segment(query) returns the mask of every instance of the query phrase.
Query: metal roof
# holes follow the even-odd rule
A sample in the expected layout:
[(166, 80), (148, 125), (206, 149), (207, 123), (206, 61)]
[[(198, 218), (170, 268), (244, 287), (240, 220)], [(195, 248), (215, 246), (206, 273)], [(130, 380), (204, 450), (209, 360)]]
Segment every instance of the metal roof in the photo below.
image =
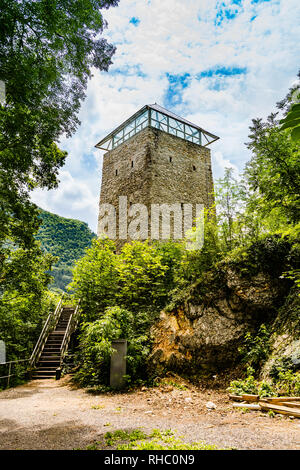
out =
[[(195, 128), (201, 131), (205, 136), (205, 134), (209, 136), (213, 139), (209, 144), (219, 139), (219, 137), (205, 130), (201, 127), (181, 117), (161, 106), (156, 103), (150, 104), (145, 105), (116, 128), (112, 131), (99, 142), (94, 146), (97, 148), (101, 148), (101, 145), (108, 140), (113, 137), (113, 135), (117, 133), (130, 122), (140, 114), (141, 114), (147, 109), (152, 109), (168, 116), (179, 121)], [(209, 140), (206, 138), (207, 142)]]

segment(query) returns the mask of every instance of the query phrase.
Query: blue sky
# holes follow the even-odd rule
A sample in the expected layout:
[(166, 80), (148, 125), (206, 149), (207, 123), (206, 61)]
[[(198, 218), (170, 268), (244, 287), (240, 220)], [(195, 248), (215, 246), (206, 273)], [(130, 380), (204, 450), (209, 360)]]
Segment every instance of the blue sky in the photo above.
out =
[(283, 98), (295, 80), (299, 67), (300, 14), (299, 0), (120, 0), (119, 6), (103, 12), (109, 24), (104, 36), (118, 47), (109, 73), (95, 71), (87, 91), (87, 98), (80, 111), (81, 126), (73, 137), (68, 139), (62, 138), (59, 145), (69, 153), (66, 164), (60, 172), (60, 185), (56, 190), (48, 191), (36, 190), (32, 198), (40, 207), (66, 217), (78, 218), (88, 223), (92, 229), (96, 231), (103, 153), (93, 147), (100, 139), (144, 105), (156, 102), (219, 136), (220, 140), (211, 146), (214, 178), (222, 177), (225, 167), (231, 166), (240, 172), (251, 155), (245, 146), (252, 117), (266, 117), (274, 108), (276, 102)]

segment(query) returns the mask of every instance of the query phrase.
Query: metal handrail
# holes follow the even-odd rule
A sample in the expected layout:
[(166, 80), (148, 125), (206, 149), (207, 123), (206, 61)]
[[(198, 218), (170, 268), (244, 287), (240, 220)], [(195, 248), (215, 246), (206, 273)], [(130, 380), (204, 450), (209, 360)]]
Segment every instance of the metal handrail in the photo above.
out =
[[(0, 363), (0, 367), (1, 366), (9, 365), (8, 374), (9, 375), (1, 376), (0, 375), (0, 379), (4, 379), (7, 378), (7, 388), (9, 387), (10, 379), (10, 377), (17, 375), (15, 374), (11, 374), (11, 370), (12, 364), (14, 364), (22, 362), (28, 362), (31, 360), (29, 359), (23, 359), (21, 360), (17, 360)], [(27, 367), (26, 370), (23, 371), (22, 374), (26, 374), (27, 372)]]
[(68, 323), (60, 349), (60, 366), (62, 365), (64, 358), (66, 354), (71, 335), (75, 331), (79, 318), (79, 310), (80, 298), (78, 302), (78, 303), (75, 309), (75, 310), (70, 316)]
[(58, 321), (61, 312), (63, 296), (62, 296), (54, 312), (49, 314), (47, 319), (42, 330), (32, 354), (30, 358), (30, 366), (33, 368), (38, 361), (42, 352), (45, 343), (49, 335), (51, 329), (54, 329)]

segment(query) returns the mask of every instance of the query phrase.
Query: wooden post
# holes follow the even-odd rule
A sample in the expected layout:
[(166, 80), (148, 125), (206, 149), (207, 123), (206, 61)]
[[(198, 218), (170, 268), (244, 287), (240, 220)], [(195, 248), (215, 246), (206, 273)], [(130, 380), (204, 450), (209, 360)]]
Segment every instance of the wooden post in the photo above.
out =
[(11, 369), (11, 362), (9, 362), (8, 379), (7, 377), (7, 388), (9, 388), (10, 379)]

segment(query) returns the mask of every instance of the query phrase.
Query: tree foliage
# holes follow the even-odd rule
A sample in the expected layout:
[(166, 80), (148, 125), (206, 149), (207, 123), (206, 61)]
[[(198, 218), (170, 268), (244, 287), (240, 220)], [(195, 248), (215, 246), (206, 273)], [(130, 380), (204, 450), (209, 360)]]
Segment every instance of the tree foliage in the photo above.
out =
[(280, 130), (275, 114), (272, 114), (265, 123), (260, 119), (253, 120), (248, 148), (252, 150), (253, 155), (246, 167), (245, 175), (250, 189), (255, 197), (256, 203), (265, 214), (274, 209), (280, 209), (284, 214), (288, 221), (294, 223), (299, 221), (300, 213), (299, 199), (300, 193), (300, 150), (299, 145), (292, 140), (288, 132)]
[[(0, 106), (0, 168), (1, 216), (3, 217), (2, 236), (6, 237), (15, 229), (27, 222), (28, 210), (32, 221), (36, 213), (28, 198), (28, 192), (37, 186), (49, 189), (56, 187), (58, 170), (65, 162), (66, 152), (61, 151), (56, 144), (62, 135), (72, 136), (79, 123), (77, 115), (82, 101), (85, 97), (85, 91), (92, 67), (99, 70), (108, 70), (115, 48), (106, 41), (101, 35), (107, 25), (101, 13), (101, 9), (117, 5), (119, 0), (42, 0), (35, 2), (28, 0), (2, 0), (0, 12), (1, 29), (0, 34), (0, 79), (5, 83), (6, 93), (6, 102)], [(28, 241), (32, 232), (30, 225), (25, 230), (24, 242)], [(22, 238), (20, 229), (18, 235)]]
[(55, 295), (49, 295), (47, 287), (51, 278), (48, 273), (54, 258), (50, 255), (44, 255), (36, 244), (31, 250), (19, 248), (9, 249), (9, 255), (2, 258), (0, 284), (0, 338), (5, 341), (7, 350), (7, 359), (11, 360), (28, 358), (32, 352), (35, 343), (41, 330), (43, 322), (45, 318), (56, 299)]
[(75, 262), (84, 255), (85, 249), (91, 245), (91, 242), (96, 236), (89, 228), (87, 224), (78, 220), (65, 218), (49, 212), (39, 209), (39, 218), (41, 224), (35, 237), (41, 244), (42, 249), (47, 253), (57, 257), (57, 261), (53, 267), (51, 273), (53, 277), (51, 288), (65, 290), (67, 285), (72, 281), (72, 268)]
[(90, 385), (108, 384), (110, 359), (113, 350), (112, 341), (121, 338), (126, 338), (128, 341), (128, 348), (126, 357), (127, 361), (127, 380), (140, 378), (146, 378), (146, 370), (145, 365), (146, 359), (150, 351), (149, 331), (148, 324), (139, 321), (139, 314), (133, 314), (125, 309), (116, 306), (106, 308), (102, 316), (96, 321), (82, 324), (82, 330), (80, 342), (80, 362), (81, 366), (74, 379), (82, 385)]
[(134, 312), (145, 311), (152, 311), (154, 317), (167, 302), (170, 297), (170, 293), (175, 286), (177, 275), (177, 270), (180, 269), (182, 250), (178, 244), (169, 243), (153, 245), (137, 241), (130, 244), (125, 244), (120, 253), (116, 254), (114, 243), (108, 239), (93, 240), (91, 248), (87, 249), (85, 256), (76, 263), (73, 274), (73, 281), (70, 287), (72, 288), (76, 297), (81, 299), (81, 304), (87, 321), (95, 320), (103, 315), (105, 308), (117, 305), (123, 308), (127, 308)]
[[(34, 238), (39, 226), (38, 209), (30, 200), (30, 192), (37, 187), (52, 189), (58, 185), (58, 172), (66, 160), (66, 153), (58, 148), (59, 138), (64, 135), (71, 136), (79, 125), (78, 113), (92, 70), (107, 71), (116, 48), (102, 36), (107, 24), (102, 15), (102, 10), (118, 4), (118, 0), (0, 0), (0, 81), (4, 82), (6, 94), (0, 105), (0, 337), (7, 342), (8, 359), (23, 358), (31, 353), (33, 345), (54, 294), (47, 294), (47, 287), (51, 278), (48, 273), (55, 259), (49, 254), (43, 254)], [(80, 252), (82, 245), (74, 251)]]

